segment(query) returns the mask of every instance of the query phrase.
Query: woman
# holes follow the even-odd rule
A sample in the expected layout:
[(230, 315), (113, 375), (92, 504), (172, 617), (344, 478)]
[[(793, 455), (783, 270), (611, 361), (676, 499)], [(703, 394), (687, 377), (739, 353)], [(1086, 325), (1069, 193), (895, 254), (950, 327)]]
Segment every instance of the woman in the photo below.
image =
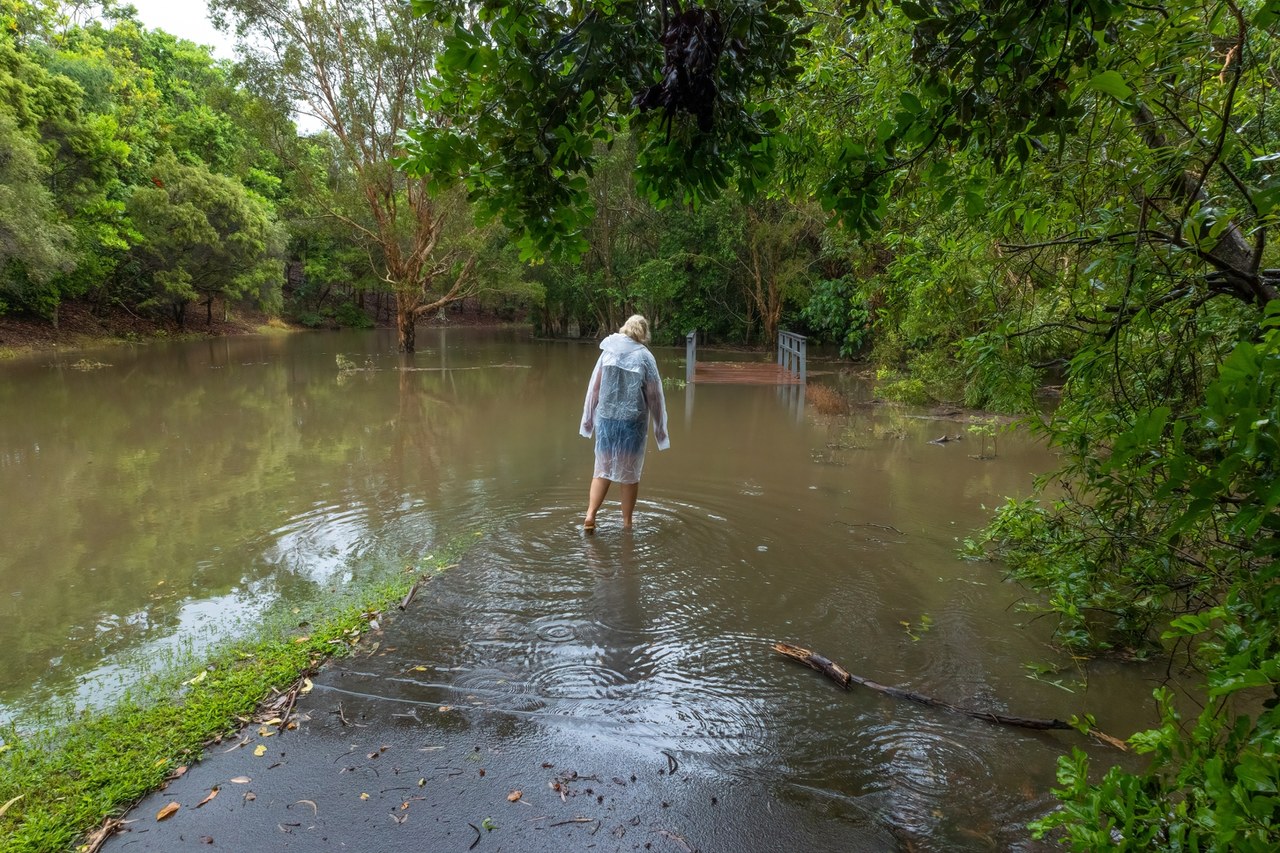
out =
[(655, 359), (645, 345), (650, 339), (648, 322), (642, 315), (632, 315), (617, 332), (604, 339), (600, 345), (602, 351), (589, 383), (580, 430), (581, 435), (595, 438), (595, 466), (583, 528), (587, 532), (594, 532), (596, 515), (613, 481), (620, 485), (624, 529), (630, 529), (643, 466), (649, 419), (653, 420), (655, 437), (660, 451), (669, 448), (665, 402)]

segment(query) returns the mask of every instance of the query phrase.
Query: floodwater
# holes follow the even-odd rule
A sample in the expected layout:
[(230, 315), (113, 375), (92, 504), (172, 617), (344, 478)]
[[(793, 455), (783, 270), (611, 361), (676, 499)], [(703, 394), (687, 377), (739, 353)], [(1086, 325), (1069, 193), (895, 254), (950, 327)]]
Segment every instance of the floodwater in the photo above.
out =
[[(714, 772), (767, 782), (809, 811), (880, 828), (905, 844), (935, 849), (1033, 849), (1024, 823), (1050, 809), (1055, 759), (1076, 745), (1109, 762), (1115, 754), (1072, 733), (1042, 733), (998, 726), (857, 689), (848, 692), (770, 650), (776, 640), (808, 646), (858, 675), (960, 705), (1031, 718), (1093, 713), (1101, 729), (1123, 737), (1151, 722), (1151, 671), (1116, 665), (1081, 672), (1049, 645), (1049, 624), (1030, 621), (997, 565), (958, 560), (957, 546), (1005, 497), (1028, 494), (1033, 475), (1053, 467), (1053, 457), (1026, 436), (1003, 434), (982, 460), (979, 436), (939, 445), (928, 440), (966, 427), (899, 408), (865, 406), (846, 416), (820, 415), (792, 389), (730, 385), (667, 387), (672, 450), (649, 449), (634, 532), (623, 532), (615, 504), (606, 504), (594, 537), (579, 531), (591, 466), (591, 442), (576, 435), (583, 393), (597, 350), (590, 344), (534, 341), (516, 330), (423, 329), (417, 355), (403, 361), (387, 332), (317, 333), (167, 344), (32, 358), (0, 365), (0, 520), (0, 719), (28, 718), (52, 702), (104, 702), (171, 650), (197, 649), (262, 614), (389, 565), (412, 564), (460, 533), (477, 544), (434, 595), (439, 645), (459, 691), (484, 696), (492, 712), (574, 719), (614, 738), (668, 748)], [(810, 384), (837, 384), (857, 398), (869, 392), (828, 365), (810, 363)], [(657, 348), (663, 376), (684, 378), (683, 350)], [(1058, 675), (1034, 677), (1028, 663), (1062, 667)], [(361, 369), (340, 375), (339, 354)], [(81, 356), (105, 366), (76, 370)]]

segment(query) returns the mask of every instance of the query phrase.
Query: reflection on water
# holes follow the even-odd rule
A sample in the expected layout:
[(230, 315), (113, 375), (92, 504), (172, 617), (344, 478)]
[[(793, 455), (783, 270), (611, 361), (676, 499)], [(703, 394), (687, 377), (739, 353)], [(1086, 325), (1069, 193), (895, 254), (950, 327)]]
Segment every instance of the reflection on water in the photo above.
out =
[[(596, 536), (580, 534), (592, 449), (575, 428), (595, 347), (534, 341), (510, 331), (424, 330), (416, 357), (397, 357), (390, 333), (313, 334), (164, 345), (91, 354), (111, 367), (80, 373), (52, 355), (0, 366), (0, 514), (7, 521), (0, 561), (0, 658), (0, 717), (64, 695), (83, 703), (107, 697), (165, 647), (217, 637), (276, 602), (298, 601), (385, 563), (411, 562), (447, 536), (485, 531), (462, 565), (418, 596), (422, 625), (397, 683), (407, 702), (470, 707), (652, 745), (731, 776), (764, 780), (813, 810), (886, 827), (910, 843), (942, 849), (1031, 849), (1023, 823), (1048, 807), (1054, 760), (1074, 739), (997, 727), (856, 690), (847, 693), (770, 651), (777, 639), (811, 646), (864, 676), (962, 704), (1038, 718), (1092, 712), (1102, 728), (1124, 734), (1145, 722), (1147, 685), (1126, 669), (1093, 679), (1086, 696), (1027, 679), (1023, 663), (1051, 658), (1045, 626), (1020, 627), (1016, 590), (1001, 583), (996, 567), (957, 561), (956, 544), (1006, 495), (1023, 494), (1052, 458), (1026, 439), (1001, 437), (997, 460), (978, 461), (964, 441), (932, 446), (928, 439), (963, 429), (888, 407), (831, 419), (805, 407), (801, 390), (705, 385), (670, 394), (672, 451), (650, 456), (633, 532), (623, 532), (616, 503), (605, 504)], [(664, 375), (681, 375), (677, 350), (656, 351)], [(339, 353), (361, 369), (339, 375)]]

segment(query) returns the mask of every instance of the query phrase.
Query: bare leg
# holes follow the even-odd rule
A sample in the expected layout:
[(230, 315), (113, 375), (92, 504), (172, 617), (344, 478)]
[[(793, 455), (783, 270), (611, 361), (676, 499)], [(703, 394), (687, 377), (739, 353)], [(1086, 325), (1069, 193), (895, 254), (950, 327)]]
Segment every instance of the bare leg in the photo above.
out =
[(624, 483), (620, 484), (623, 524), (624, 529), (630, 529), (632, 526), (633, 512), (637, 501), (639, 482), (635, 483)]
[(605, 478), (595, 477), (591, 482), (589, 493), (589, 506), (584, 521), (584, 528), (594, 527), (595, 517), (606, 496), (611, 481)]

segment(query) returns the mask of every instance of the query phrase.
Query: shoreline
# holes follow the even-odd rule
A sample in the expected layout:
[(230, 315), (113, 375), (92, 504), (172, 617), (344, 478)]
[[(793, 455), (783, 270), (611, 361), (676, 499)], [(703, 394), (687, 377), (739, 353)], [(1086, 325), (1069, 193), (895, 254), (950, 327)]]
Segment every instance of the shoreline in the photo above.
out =
[(379, 633), (378, 619), (434, 576), (454, 567), (474, 537), (456, 536), (404, 569), (350, 589), (337, 600), (317, 602), (311, 620), (264, 618), (252, 636), (222, 643), (215, 650), (191, 660), (178, 660), (130, 690), (124, 698), (99, 711), (76, 711), (73, 716), (22, 732), (12, 723), (0, 736), (0, 853), (34, 853), (61, 849), (96, 848), (122, 816), (144, 797), (180, 777), (209, 750), (252, 722), (269, 728), (281, 715), (275, 705), (283, 698), (307, 692), (306, 680), (329, 661), (355, 652), (366, 635)]
[[(155, 316), (143, 317), (121, 308), (99, 310), (82, 301), (70, 301), (60, 306), (57, 325), (46, 319), (28, 315), (0, 315), (0, 363), (42, 353), (69, 352), (159, 341), (195, 340), (245, 335), (274, 334), (322, 330), (339, 327), (322, 326), (314, 328), (241, 305), (227, 312), (219, 303), (215, 303), (212, 323), (206, 323), (202, 311), (192, 312), (183, 328), (168, 317)], [(527, 325), (527, 320), (504, 320), (498, 314), (460, 308), (451, 314), (446, 312), (444, 323), (435, 316), (418, 323), (419, 328)], [(383, 322), (371, 328), (393, 328)]]
[(214, 322), (206, 324), (203, 317), (195, 318), (182, 328), (170, 318), (143, 317), (123, 309), (94, 310), (85, 302), (68, 302), (60, 306), (57, 325), (49, 320), (28, 315), (0, 315), (0, 362), (41, 353), (83, 350), (164, 340), (198, 339), (239, 335), (292, 332), (305, 328), (260, 312), (243, 308), (227, 313), (224, 320), (221, 306), (216, 307)]

